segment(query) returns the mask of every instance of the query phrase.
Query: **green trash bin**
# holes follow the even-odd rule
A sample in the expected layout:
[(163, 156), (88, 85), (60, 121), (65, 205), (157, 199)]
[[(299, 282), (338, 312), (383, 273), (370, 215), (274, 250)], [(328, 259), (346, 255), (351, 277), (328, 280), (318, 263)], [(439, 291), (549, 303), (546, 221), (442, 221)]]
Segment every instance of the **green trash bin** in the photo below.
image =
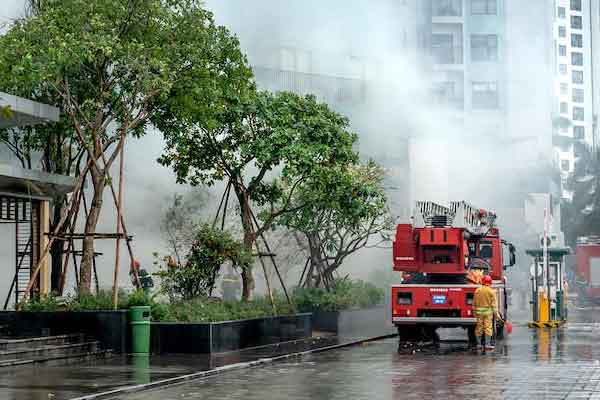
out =
[(136, 306), (129, 309), (130, 316), (132, 344), (132, 353), (137, 354), (148, 354), (150, 351), (150, 330), (151, 310), (151, 306)]

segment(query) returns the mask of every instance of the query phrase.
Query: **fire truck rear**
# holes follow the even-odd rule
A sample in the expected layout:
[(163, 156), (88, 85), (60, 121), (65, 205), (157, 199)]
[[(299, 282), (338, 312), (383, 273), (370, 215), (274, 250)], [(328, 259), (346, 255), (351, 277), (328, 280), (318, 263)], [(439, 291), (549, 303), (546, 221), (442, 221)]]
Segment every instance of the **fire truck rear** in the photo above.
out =
[[(407, 341), (438, 340), (437, 327), (460, 327), (468, 329), (470, 341), (474, 341), (475, 318), (473, 314), (473, 295), (479, 285), (468, 282), (467, 275), (470, 271), (479, 270), (491, 276), (498, 296), (499, 312), (505, 321), (507, 317), (507, 283), (504, 270), (515, 263), (515, 247), (502, 240), (495, 222), (496, 217), (494, 213), (474, 207), (464, 201), (452, 202), (448, 208), (432, 202), (417, 202), (411, 224), (398, 224), (393, 248), (394, 270), (403, 273), (404, 280), (402, 284), (392, 286), (392, 321), (398, 328), (400, 339)], [(499, 320), (496, 328), (499, 338), (503, 332), (503, 323)], [(503, 264), (503, 255), (506, 251), (509, 259), (508, 265)]]

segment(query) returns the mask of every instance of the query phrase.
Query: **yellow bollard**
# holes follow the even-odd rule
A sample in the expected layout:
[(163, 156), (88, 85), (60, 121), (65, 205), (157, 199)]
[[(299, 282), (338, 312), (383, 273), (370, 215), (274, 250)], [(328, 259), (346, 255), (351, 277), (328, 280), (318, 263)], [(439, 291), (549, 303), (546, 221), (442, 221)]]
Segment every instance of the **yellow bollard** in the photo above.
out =
[(542, 293), (540, 293), (538, 298), (539, 300), (538, 317), (538, 321), (536, 322), (544, 323), (549, 321), (549, 299), (543, 291)]

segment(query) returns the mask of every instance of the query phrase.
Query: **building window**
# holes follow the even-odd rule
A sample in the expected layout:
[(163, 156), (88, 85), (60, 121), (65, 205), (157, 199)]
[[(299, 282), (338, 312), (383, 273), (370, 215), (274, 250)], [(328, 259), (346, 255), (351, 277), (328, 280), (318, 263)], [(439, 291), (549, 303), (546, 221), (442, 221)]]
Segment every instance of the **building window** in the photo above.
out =
[(585, 90), (581, 89), (574, 88), (572, 92), (572, 101), (578, 103), (583, 103), (584, 101), (584, 91)]
[(568, 84), (566, 83), (560, 83), (560, 94), (563, 95), (567, 95), (568, 93)]
[(583, 71), (572, 71), (572, 82), (575, 84), (583, 84)]
[(432, 34), (432, 50), (434, 59), (437, 64), (453, 64), (457, 63), (455, 57), (455, 53), (453, 43), (453, 34)]
[(559, 56), (566, 56), (566, 46), (564, 45), (560, 45), (559, 44), (558, 49)]
[(569, 160), (561, 160), (561, 167), (562, 171), (568, 172), (570, 169), (570, 164)]
[(574, 126), (573, 129), (573, 135), (575, 139), (582, 140), (585, 138), (585, 127), (583, 126)]
[(571, 0), (570, 3), (570, 9), (574, 11), (581, 11), (582, 9), (582, 5), (581, 0)]
[(472, 101), (474, 109), (494, 109), (498, 108), (499, 103), (497, 82), (472, 82)]
[(455, 82), (451, 81), (444, 81), (442, 82), (437, 82), (433, 89), (434, 98), (436, 99), (438, 103), (443, 104), (448, 104), (457, 99), (456, 92), (456, 86)]
[(472, 61), (496, 61), (498, 58), (498, 39), (497, 35), (471, 35), (471, 55)]
[(582, 107), (573, 107), (573, 120), (578, 121), (584, 121), (584, 108)]
[(559, 26), (558, 29), (558, 33), (559, 37), (563, 38), (566, 37), (566, 27), (564, 26)]
[(582, 48), (583, 46), (583, 38), (581, 34), (571, 34), (571, 46), (575, 48)]
[(559, 64), (559, 73), (562, 75), (566, 75), (567, 73), (567, 65), (565, 64)]
[(559, 7), (558, 6), (557, 13), (558, 18), (564, 19), (566, 16), (566, 12), (565, 7)]
[(582, 17), (580, 16), (572, 16), (570, 17), (571, 21), (571, 28), (574, 29), (582, 29)]
[(471, 15), (497, 15), (497, 0), (471, 0)]
[(560, 105), (560, 113), (563, 114), (568, 114), (568, 104), (565, 102), (561, 102)]
[(434, 0), (433, 4), (432, 15), (435, 16), (462, 16), (462, 0)]
[(583, 64), (583, 53), (576, 52), (572, 52), (571, 55), (571, 64), (577, 66), (582, 66)]

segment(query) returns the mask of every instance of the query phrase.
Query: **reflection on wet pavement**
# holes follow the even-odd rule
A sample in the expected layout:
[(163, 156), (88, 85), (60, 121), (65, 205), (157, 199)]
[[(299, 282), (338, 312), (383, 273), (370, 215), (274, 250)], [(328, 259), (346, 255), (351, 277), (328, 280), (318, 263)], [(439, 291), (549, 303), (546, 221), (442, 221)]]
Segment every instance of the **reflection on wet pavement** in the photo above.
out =
[[(442, 338), (453, 339), (442, 343), (438, 350), (411, 354), (398, 354), (396, 339), (374, 342), (367, 345), (313, 355), (302, 359), (263, 367), (236, 371), (170, 388), (121, 397), (128, 400), (207, 399), (311, 399), (464, 399), (547, 399), (600, 398), (600, 349), (597, 345), (600, 334), (600, 322), (573, 322), (563, 328), (554, 330), (531, 330), (521, 325), (516, 327), (507, 340), (499, 343), (495, 353), (482, 355), (469, 351), (464, 342), (454, 340), (463, 338), (461, 331), (443, 332)], [(595, 321), (600, 313), (594, 311), (588, 315), (584, 312), (577, 313), (576, 321)]]

